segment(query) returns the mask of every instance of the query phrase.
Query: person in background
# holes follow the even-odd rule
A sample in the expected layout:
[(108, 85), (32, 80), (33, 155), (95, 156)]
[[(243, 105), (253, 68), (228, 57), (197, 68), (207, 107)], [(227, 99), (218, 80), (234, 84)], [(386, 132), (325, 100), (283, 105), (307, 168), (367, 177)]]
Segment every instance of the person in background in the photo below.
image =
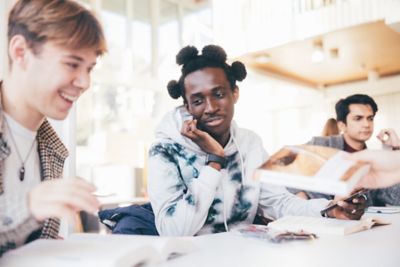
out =
[(78, 178), (62, 179), (64, 161), (68, 152), (47, 119), (64, 120), (79, 96), (90, 87), (90, 75), (98, 57), (107, 50), (102, 27), (93, 14), (74, 0), (18, 0), (8, 15), (8, 46), (9, 70), (0, 85), (0, 255), (9, 250), (13, 249), (38, 238), (58, 238), (59, 226), (59, 218), (74, 218), (77, 211), (82, 210), (93, 213), (98, 209), (99, 203), (92, 193), (95, 189), (93, 185)]
[[(373, 98), (367, 95), (361, 94), (354, 94), (338, 101), (335, 106), (336, 114), (339, 128), (343, 134), (334, 136), (324, 137), (313, 137), (308, 144), (332, 147), (352, 153), (366, 149), (366, 141), (370, 139), (374, 130), (374, 120), (378, 107)], [(400, 205), (400, 184), (389, 188), (373, 190), (369, 191), (366, 195), (368, 198), (367, 205), (382, 206), (387, 204), (392, 205)], [(384, 129), (379, 132), (377, 137), (382, 143), (385, 149), (398, 150), (400, 147), (400, 140), (396, 133), (393, 129)], [(333, 199), (334, 196), (318, 193), (301, 191), (294, 189), (289, 189), (290, 192), (295, 193), (299, 196), (306, 199), (321, 198)]]
[(337, 123), (336, 119), (332, 118), (329, 118), (326, 122), (324, 126), (323, 130), (321, 134), (321, 136), (327, 137), (328, 136), (339, 135), (340, 133)]
[(354, 153), (348, 156), (348, 158), (353, 160), (366, 162), (370, 164), (371, 168), (369, 172), (361, 179), (356, 187), (365, 188), (383, 188), (392, 186), (400, 183), (400, 151), (374, 150), (364, 150), (359, 152)]
[[(164, 117), (156, 130), (156, 140), (149, 150), (148, 192), (151, 204), (154, 211), (157, 230), (160, 235), (189, 236), (227, 231), (240, 226), (253, 223), (256, 215), (270, 219), (276, 219), (285, 215), (322, 216), (319, 212), (328, 205), (329, 201), (325, 199), (304, 200), (290, 193), (283, 187), (264, 185), (253, 179), (254, 170), (267, 160), (268, 155), (264, 148), (260, 137), (250, 130), (241, 128), (233, 121), (234, 107), (239, 98), (239, 88), (236, 82), (241, 81), (246, 77), (246, 68), (241, 62), (235, 61), (231, 65), (227, 63), (227, 55), (221, 47), (213, 45), (203, 47), (201, 55), (195, 47), (189, 46), (181, 49), (176, 58), (178, 64), (182, 65), (180, 81), (170, 81), (167, 87), (171, 97), (175, 99), (182, 97), (183, 105), (175, 108)], [(359, 219), (364, 211), (363, 198), (359, 198), (357, 203), (339, 203), (340, 206), (330, 211), (328, 217)]]

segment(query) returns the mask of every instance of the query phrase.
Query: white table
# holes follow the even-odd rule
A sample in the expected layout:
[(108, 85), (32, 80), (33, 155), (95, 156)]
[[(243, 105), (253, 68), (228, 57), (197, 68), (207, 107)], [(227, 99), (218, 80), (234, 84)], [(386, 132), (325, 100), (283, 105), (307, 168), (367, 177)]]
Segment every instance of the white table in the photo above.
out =
[(278, 266), (337, 267), (351, 266), (374, 267), (400, 267), (400, 214), (392, 214), (390, 215), (379, 215), (392, 221), (391, 225), (377, 227), (367, 231), (360, 232), (345, 236), (322, 236), (312, 241), (295, 241), (278, 244), (247, 237), (243, 237), (236, 233), (227, 233), (203, 236), (194, 239), (200, 249), (190, 254), (165, 263), (161, 266), (188, 267), (204, 266), (211, 267), (255, 266), (270, 267)]
[[(171, 266), (178, 267), (215, 267), (276, 267), (300, 267), (305, 266), (314, 267), (400, 267), (400, 214), (393, 215), (380, 215), (391, 221), (391, 225), (381, 226), (365, 231), (345, 236), (324, 236), (312, 241), (295, 241), (278, 244), (249, 237), (244, 237), (237, 233), (232, 232), (189, 238), (190, 245), (194, 244), (197, 248), (192, 252), (183, 256), (159, 265), (165, 267)], [(108, 267), (116, 263), (110, 257), (117, 259), (121, 256), (132, 255), (136, 257), (140, 254), (134, 255), (135, 247), (140, 248), (148, 244), (152, 246), (160, 243), (160, 239), (153, 237), (120, 235), (116, 236), (86, 235), (74, 236), (80, 240), (77, 244), (86, 249), (76, 251), (77, 247), (76, 243), (65, 243), (61, 241), (50, 240), (48, 244), (36, 243), (42, 245), (38, 248), (34, 243), (10, 253), (0, 260), (0, 266), (37, 266), (41, 267), (52, 266), (77, 266), (100, 266), (96, 259), (103, 258), (102, 265)], [(129, 265), (132, 260), (124, 260)], [(86, 264), (86, 260), (94, 264)], [(95, 250), (93, 243), (98, 245)], [(75, 264), (70, 264), (72, 259)], [(66, 240), (70, 242), (72, 237)], [(37, 258), (32, 258), (34, 254)], [(56, 259), (57, 264), (53, 264)]]

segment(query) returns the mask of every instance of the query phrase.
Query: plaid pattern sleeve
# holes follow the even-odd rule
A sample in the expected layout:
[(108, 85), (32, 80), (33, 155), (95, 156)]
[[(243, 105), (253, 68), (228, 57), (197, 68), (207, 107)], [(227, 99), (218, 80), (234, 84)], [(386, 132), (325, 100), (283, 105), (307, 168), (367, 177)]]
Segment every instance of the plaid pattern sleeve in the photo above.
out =
[(0, 196), (0, 250), (3, 254), (8, 248), (15, 247), (22, 245), (31, 233), (41, 228), (40, 223), (35, 220), (31, 215), (28, 206), (27, 195), (11, 194), (4, 194)]
[(51, 219), (46, 220), (43, 226), (40, 238), (49, 239), (54, 239), (58, 238), (59, 228), (60, 224), (60, 220), (55, 218), (51, 218)]
[[(67, 156), (68, 156), (68, 152), (63, 144), (60, 140), (56, 133), (53, 129), (48, 121), (46, 120), (39, 129), (38, 134), (39, 153), (41, 161), (42, 180), (48, 180), (57, 179), (62, 177), (64, 162)], [(58, 237), (59, 228), (60, 224), (60, 220), (55, 218), (51, 218), (46, 220), (43, 226), (40, 238), (52, 238), (54, 239)]]
[(13, 229), (6, 232), (1, 232), (0, 239), (1, 240), (0, 245), (0, 256), (1, 258), (2, 254), (11, 249), (13, 249), (23, 244), (28, 236), (34, 231), (39, 228), (40, 228), (40, 224), (32, 217), (29, 217), (21, 224), (16, 228)]

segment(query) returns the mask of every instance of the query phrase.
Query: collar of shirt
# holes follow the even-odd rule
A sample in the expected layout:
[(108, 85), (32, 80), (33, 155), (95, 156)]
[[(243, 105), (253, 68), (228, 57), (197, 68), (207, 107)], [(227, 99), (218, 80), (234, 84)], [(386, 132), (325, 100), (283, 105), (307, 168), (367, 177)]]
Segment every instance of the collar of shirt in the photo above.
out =
[[(344, 140), (344, 151), (351, 153), (355, 153), (353, 152), (361, 151), (359, 150), (357, 150), (352, 147)], [(366, 144), (364, 142), (364, 146), (361, 150), (363, 150), (367, 148)]]

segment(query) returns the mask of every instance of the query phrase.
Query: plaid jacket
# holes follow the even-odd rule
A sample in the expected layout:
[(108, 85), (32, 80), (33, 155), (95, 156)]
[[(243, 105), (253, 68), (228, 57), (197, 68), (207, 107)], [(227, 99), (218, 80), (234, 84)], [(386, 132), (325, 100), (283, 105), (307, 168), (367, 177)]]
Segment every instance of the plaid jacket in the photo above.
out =
[[(62, 177), (64, 162), (69, 153), (48, 121), (46, 119), (40, 127), (37, 133), (38, 150), (41, 166), (41, 177), (42, 181), (60, 178)], [(43, 224), (39, 224), (32, 216), (12, 230), (4, 232), (0, 230), (0, 256), (6, 251), (10, 249), (15, 248), (21, 243), (21, 239), (25, 239), (33, 232), (40, 229), (40, 238), (57, 238), (60, 224), (59, 219), (47, 219)], [(0, 195), (4, 193), (3, 178), (4, 161), (11, 153), (9, 146), (3, 138), (4, 123), (4, 118), (2, 110), (0, 106)], [(0, 96), (0, 104), (1, 102), (1, 94)]]

